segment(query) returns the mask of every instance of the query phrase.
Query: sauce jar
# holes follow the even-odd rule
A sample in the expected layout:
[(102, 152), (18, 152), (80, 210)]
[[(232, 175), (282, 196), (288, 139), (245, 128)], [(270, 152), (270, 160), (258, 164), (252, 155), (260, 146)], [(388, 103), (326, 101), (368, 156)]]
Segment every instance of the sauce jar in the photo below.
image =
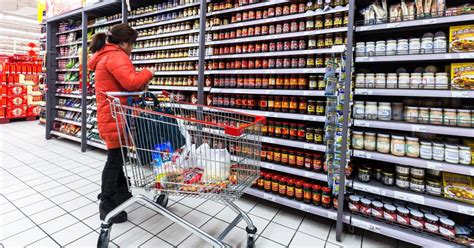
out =
[(304, 203), (309, 204), (312, 202), (312, 185), (309, 183), (304, 183), (303, 186), (303, 193)]
[(362, 182), (369, 182), (370, 180), (371, 175), (370, 174), (370, 170), (367, 168), (359, 168), (358, 173), (358, 180)]
[(314, 141), (314, 128), (308, 127), (306, 129), (306, 142), (311, 143), (315, 142)]
[(401, 207), (397, 207), (397, 223), (404, 225), (409, 225), (410, 223), (410, 212), (407, 208)]
[(409, 177), (408, 176), (398, 175), (397, 174), (396, 182), (396, 186), (401, 189), (409, 189), (410, 185)]
[(417, 192), (422, 193), (425, 191), (425, 187), (424, 182), (422, 179), (412, 178), (410, 180), (410, 190)]
[(271, 189), (272, 193), (277, 194), (278, 194), (279, 190), (279, 180), (280, 176), (277, 174), (276, 174), (272, 176)]
[(295, 151), (291, 151), (291, 149), (288, 154), (288, 163), (290, 167), (295, 167), (296, 165), (296, 158)]
[(329, 209), (331, 206), (331, 193), (329, 188), (327, 187), (322, 187), (322, 191), (321, 204), (323, 208)]
[(410, 210), (410, 226), (411, 226), (417, 229), (423, 229), (424, 227), (424, 214), (417, 210), (412, 209), (414, 210)]
[(394, 205), (390, 204), (384, 204), (384, 212), (383, 216), (385, 220), (392, 222), (396, 221), (397, 217), (396, 207)]
[(440, 218), (440, 222), (439, 231), (440, 234), (447, 238), (454, 238), (456, 233), (455, 230), (455, 222), (449, 219), (445, 218)]
[(371, 215), (376, 218), (383, 218), (383, 203), (379, 201), (372, 201), (371, 208)]
[(439, 219), (436, 215), (428, 213), (423, 216), (425, 216), (424, 229), (430, 232), (434, 233), (438, 233), (439, 231)]
[(364, 214), (365, 215), (370, 215), (371, 213), (371, 200), (370, 200), (366, 198), (361, 198), (360, 203), (361, 201), (360, 208), (360, 213)]
[(295, 199), (298, 201), (303, 201), (303, 181), (301, 180), (297, 180), (295, 183)]
[(260, 176), (257, 180), (257, 185), (258, 189), (263, 190), (264, 188), (264, 178), (266, 173), (262, 171), (260, 172)]
[(390, 172), (383, 172), (382, 175), (382, 182), (384, 185), (388, 185), (389, 186), (393, 185), (395, 180), (394, 178), (394, 174)]
[(298, 131), (297, 124), (291, 123), (290, 126), (290, 140), (297, 140), (298, 135)]
[(304, 153), (300, 152), (297, 152), (296, 155), (296, 167), (299, 168), (304, 168)]
[(287, 194), (287, 184), (288, 178), (284, 176), (281, 176), (279, 180), (279, 195), (283, 197), (285, 197)]
[(312, 165), (313, 171), (319, 173), (322, 171), (323, 164), (322, 157), (320, 154), (313, 154), (313, 158)]
[(305, 126), (304, 124), (298, 124), (298, 140), (300, 141), (304, 141), (306, 139), (306, 135)]
[(430, 178), (426, 180), (426, 192), (431, 195), (440, 196), (441, 196), (442, 192), (442, 186), (440, 180), (432, 178)]
[(349, 199), (348, 207), (351, 212), (359, 212), (360, 204), (360, 197), (355, 195), (351, 195), (350, 194)]
[(312, 197), (313, 203), (315, 206), (319, 206), (321, 205), (321, 201), (322, 193), (321, 186), (317, 184), (313, 184), (312, 189), (313, 189), (312, 193)]
[(264, 179), (264, 189), (266, 192), (270, 192), (272, 188), (270, 187), (272, 187), (271, 183), (272, 185), (272, 174), (270, 173), (266, 173)]
[(281, 164), (286, 165), (288, 164), (288, 150), (286, 149), (281, 149)]
[(292, 199), (294, 199), (295, 195), (295, 180), (293, 178), (289, 178), (287, 181), (287, 185), (286, 190), (287, 198)]
[(312, 155), (308, 153), (305, 154), (304, 163), (304, 168), (307, 170), (312, 170)]

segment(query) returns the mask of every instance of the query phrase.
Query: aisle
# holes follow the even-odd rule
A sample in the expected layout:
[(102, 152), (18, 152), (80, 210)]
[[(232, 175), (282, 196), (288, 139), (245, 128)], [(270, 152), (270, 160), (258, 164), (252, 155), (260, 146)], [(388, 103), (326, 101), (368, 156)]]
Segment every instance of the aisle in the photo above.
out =
[[(17, 122), (0, 126), (0, 247), (49, 247), (95, 247), (100, 224), (96, 196), (100, 189), (101, 170), (106, 156), (103, 151), (89, 151), (81, 154), (78, 144), (62, 140), (44, 140), (44, 129), (35, 122)], [(257, 199), (246, 196), (236, 203), (244, 210), (249, 212), (258, 229), (257, 247), (365, 247), (411, 247), (406, 243), (364, 232), (357, 235), (345, 235), (343, 243), (335, 242), (335, 225), (329, 220), (308, 215), (295, 210), (282, 208)], [(185, 230), (144, 206), (136, 205), (128, 210), (129, 222), (115, 225), (112, 230), (113, 247), (206, 247), (205, 243)], [(219, 203), (174, 197), (170, 203), (171, 210), (211, 234), (218, 234), (234, 216), (233, 212)], [(224, 241), (235, 247), (245, 247), (245, 227), (240, 223), (238, 228), (232, 231)]]

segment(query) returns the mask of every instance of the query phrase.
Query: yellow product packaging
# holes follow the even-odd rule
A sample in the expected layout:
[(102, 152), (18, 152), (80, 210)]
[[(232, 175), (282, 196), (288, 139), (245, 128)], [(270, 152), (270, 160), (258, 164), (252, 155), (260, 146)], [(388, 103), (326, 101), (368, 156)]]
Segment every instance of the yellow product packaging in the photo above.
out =
[(474, 52), (474, 23), (469, 25), (451, 26), (450, 29), (449, 44), (450, 52)]
[(451, 66), (451, 85), (453, 89), (459, 89), (470, 90), (474, 89), (474, 62), (470, 62), (468, 63), (452, 63)]
[(445, 172), (442, 173), (443, 181), (443, 190), (445, 198), (452, 199), (472, 204), (474, 204), (474, 184), (473, 177), (469, 176), (456, 174)]

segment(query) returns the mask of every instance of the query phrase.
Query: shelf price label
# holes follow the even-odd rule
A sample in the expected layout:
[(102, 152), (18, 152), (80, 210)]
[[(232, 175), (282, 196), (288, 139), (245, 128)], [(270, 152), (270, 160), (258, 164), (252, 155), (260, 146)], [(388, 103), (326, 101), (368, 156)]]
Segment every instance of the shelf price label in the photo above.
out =
[(424, 205), (425, 204), (424, 197), (425, 196), (412, 194), (410, 193), (408, 193), (396, 191), (394, 193), (394, 198), (402, 200), (407, 201)]
[(304, 176), (305, 177), (315, 179), (316, 178), (316, 174), (312, 172), (305, 171)]
[(422, 20), (422, 24), (436, 24), (437, 22), (437, 20), (435, 19), (425, 19), (427, 20)]
[(330, 211), (328, 213), (328, 218), (331, 219), (336, 220), (337, 218), (337, 210), (336, 212)]
[(398, 27), (400, 23), (389, 23), (391, 24), (387, 24), (387, 28), (394, 28)]
[(362, 120), (354, 120), (354, 124), (355, 126), (364, 127), (370, 127), (370, 122)]
[(380, 188), (374, 186), (368, 185), (367, 184), (355, 183), (353, 186), (354, 189), (379, 195), (381, 194)]
[(428, 161), (427, 163), (426, 161), (427, 168), (430, 169), (435, 170), (442, 171), (443, 167), (441, 163), (437, 162)]
[(310, 212), (310, 205), (306, 204), (300, 204), (299, 209), (306, 212)]
[(353, 155), (356, 157), (365, 158), (370, 159), (371, 158), (371, 154), (366, 153), (365, 151), (355, 150), (354, 149)]
[(303, 120), (312, 121), (317, 121), (317, 117), (315, 116), (304, 115), (303, 118)]
[(273, 170), (275, 167), (274, 165), (266, 163), (264, 163), (263, 162), (262, 167)]
[(411, 128), (413, 132), (426, 132), (426, 126), (422, 125), (412, 125)]
[(356, 89), (356, 94), (363, 95), (372, 95), (373, 93), (374, 92), (370, 89)]
[(451, 92), (452, 96), (453, 97), (468, 98), (469, 96), (469, 92), (467, 91), (453, 91)]
[(460, 58), (466, 59), (467, 58), (474, 58), (474, 53), (461, 53), (460, 56)]
[(374, 232), (379, 233), (381, 232), (381, 228), (380, 226), (373, 223), (369, 223), (369, 222), (356, 219), (353, 219), (352, 221), (352, 225), (367, 230)]
[(474, 216), (474, 207), (459, 205), (457, 207), (459, 213), (466, 214), (472, 216)]
[(264, 193), (263, 197), (265, 200), (269, 200), (270, 201), (275, 202), (275, 196), (271, 194)]
[(272, 94), (274, 91), (275, 90), (265, 90), (265, 94)]

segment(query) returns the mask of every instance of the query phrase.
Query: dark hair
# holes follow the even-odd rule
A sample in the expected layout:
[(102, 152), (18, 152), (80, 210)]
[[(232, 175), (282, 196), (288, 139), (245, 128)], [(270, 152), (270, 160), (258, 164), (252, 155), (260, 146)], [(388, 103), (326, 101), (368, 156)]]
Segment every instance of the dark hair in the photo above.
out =
[(126, 43), (130, 44), (134, 44), (138, 36), (138, 32), (125, 23), (121, 23), (123, 24), (118, 24), (113, 26), (108, 32), (102, 33), (98, 33), (93, 36), (92, 41), (89, 47), (90, 52), (94, 53), (100, 50), (105, 46), (106, 42), (114, 44)]

